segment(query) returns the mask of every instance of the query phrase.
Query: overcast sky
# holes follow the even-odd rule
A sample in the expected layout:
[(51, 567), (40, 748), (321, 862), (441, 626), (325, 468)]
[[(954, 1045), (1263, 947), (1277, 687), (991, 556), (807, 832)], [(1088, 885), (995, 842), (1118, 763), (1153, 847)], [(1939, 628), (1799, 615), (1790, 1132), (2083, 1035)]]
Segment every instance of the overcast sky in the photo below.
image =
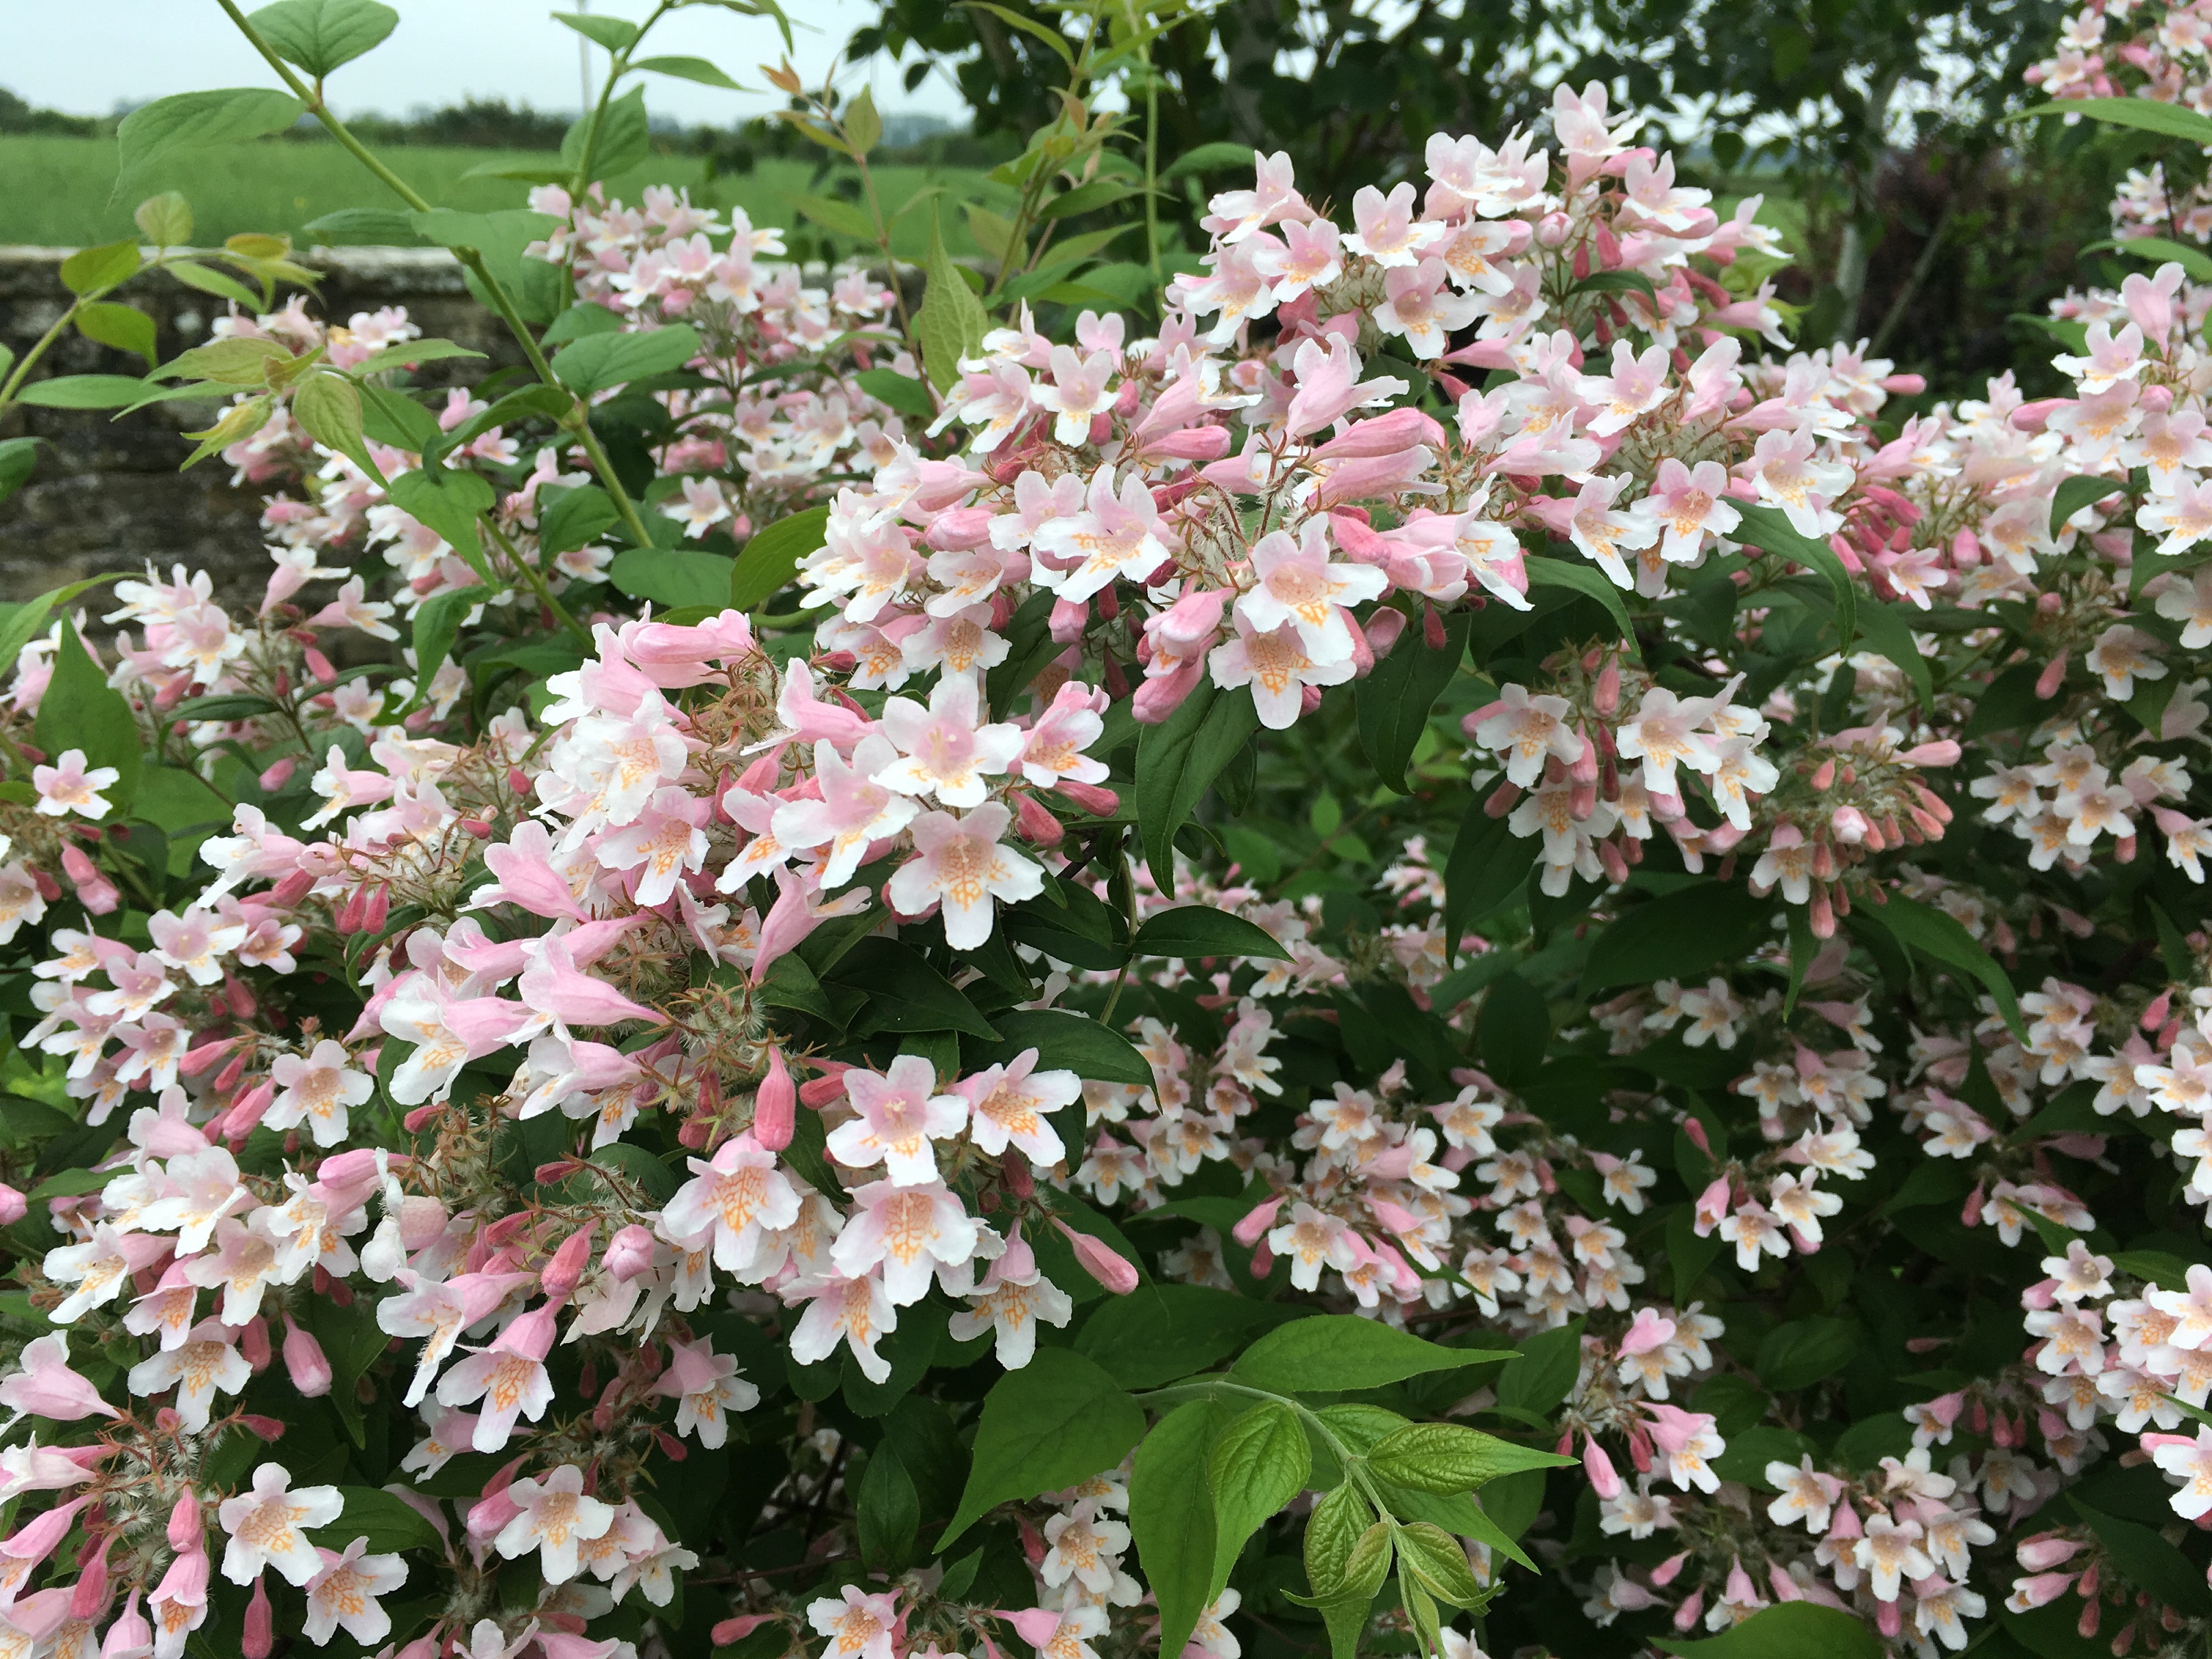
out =
[[(270, 72), (210, 0), (0, 0), (7, 51), (0, 58), (0, 83), (34, 104), (76, 113), (100, 113), (178, 91), (271, 83)], [(448, 105), (471, 94), (571, 112), (580, 104), (579, 37), (549, 19), (552, 10), (578, 9), (540, 0), (386, 0), (400, 12), (400, 24), (381, 47), (340, 70), (331, 80), (331, 103), (343, 115), (367, 110), (402, 116), (413, 107)], [(704, 56), (748, 88), (763, 88), (757, 65), (782, 56), (782, 44), (775, 23), (702, 5), (678, 13), (655, 27), (650, 42), (659, 53)], [(813, 82), (873, 8), (868, 0), (799, 0), (786, 6), (795, 23), (794, 64)], [(688, 122), (726, 123), (772, 106), (763, 93), (735, 94), (656, 75), (647, 77), (649, 109)], [(940, 76), (907, 94), (894, 68), (878, 64), (868, 74), (879, 108), (962, 117), (960, 100)], [(650, 0), (588, 0), (592, 12), (641, 19)], [(848, 70), (839, 84), (856, 91), (861, 74)], [(604, 73), (605, 55), (591, 48), (599, 71)]]

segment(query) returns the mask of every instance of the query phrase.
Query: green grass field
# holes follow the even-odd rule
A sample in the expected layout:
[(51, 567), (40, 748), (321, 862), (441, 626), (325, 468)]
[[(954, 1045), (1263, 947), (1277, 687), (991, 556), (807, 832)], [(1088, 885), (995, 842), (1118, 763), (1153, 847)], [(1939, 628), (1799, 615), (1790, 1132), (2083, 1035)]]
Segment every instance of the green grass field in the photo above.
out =
[[(403, 205), (345, 151), (328, 142), (264, 143), (209, 152), (185, 173), (111, 203), (117, 162), (113, 140), (69, 137), (0, 136), (0, 243), (72, 246), (98, 244), (135, 234), (131, 214), (138, 197), (172, 184), (185, 192), (195, 210), (195, 241), (206, 246), (242, 231), (289, 234), (303, 245), (314, 240), (301, 228), (324, 214), (346, 208), (396, 209)], [(609, 181), (613, 195), (633, 202), (648, 184), (691, 186), (694, 200), (744, 209), (757, 225), (789, 225), (799, 216), (785, 198), (790, 195), (832, 193), (804, 162), (768, 161), (750, 174), (721, 177), (702, 187), (699, 158), (658, 155)], [(551, 155), (472, 149), (405, 146), (380, 152), (386, 162), (434, 204), (472, 211), (522, 205), (527, 186), (508, 180), (462, 176), (483, 165), (550, 163)], [(894, 211), (922, 189), (939, 187), (947, 247), (957, 254), (974, 252), (962, 216), (947, 204), (963, 196), (1000, 202), (1009, 195), (969, 171), (906, 167), (877, 170), (886, 208)], [(928, 247), (928, 209), (911, 212), (896, 228), (895, 248), (902, 256), (920, 257)]]

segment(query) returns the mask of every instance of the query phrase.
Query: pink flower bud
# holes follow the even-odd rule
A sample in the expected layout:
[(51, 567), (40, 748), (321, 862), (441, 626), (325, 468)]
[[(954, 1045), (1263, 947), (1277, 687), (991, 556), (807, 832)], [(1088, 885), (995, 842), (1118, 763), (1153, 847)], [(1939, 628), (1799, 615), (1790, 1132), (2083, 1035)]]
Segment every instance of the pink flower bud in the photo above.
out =
[(2069, 653), (2062, 650), (2043, 670), (2035, 684), (2035, 694), (2039, 699), (2046, 700), (2056, 695), (2063, 681)]
[(272, 1359), (272, 1351), (266, 1318), (257, 1316), (248, 1322), (241, 1332), (239, 1344), (240, 1351), (256, 1373), (265, 1370)]
[(798, 1091), (793, 1082), (780, 1048), (770, 1048), (767, 1073), (757, 1091), (752, 1130), (755, 1139), (767, 1150), (780, 1151), (789, 1146), (794, 1131)]
[(284, 877), (265, 896), (265, 902), (274, 908), (285, 909), (294, 907), (311, 891), (315, 884), (315, 877), (307, 871), (294, 871)]
[(1407, 618), (1404, 612), (1389, 605), (1379, 607), (1364, 627), (1364, 639), (1369, 653), (1375, 658), (1385, 656), (1394, 648), (1405, 631)]
[(1591, 1436), (1585, 1434), (1583, 1464), (1592, 1487), (1601, 1499), (1618, 1497), (1622, 1489), (1622, 1482), (1609, 1458)]
[(1249, 1249), (1254, 1247), (1274, 1224), (1275, 1219), (1287, 1199), (1287, 1194), (1279, 1194), (1260, 1205), (1240, 1219), (1232, 1229), (1232, 1236), (1237, 1243)]
[(139, 1609), (140, 1592), (134, 1589), (127, 1597), (125, 1608), (105, 1633), (100, 1650), (101, 1659), (128, 1659), (148, 1653), (153, 1644), (153, 1630)]
[(172, 1548), (180, 1553), (192, 1551), (200, 1545), (203, 1536), (203, 1522), (199, 1502), (195, 1493), (188, 1487), (178, 1499), (168, 1519), (166, 1536)]
[(101, 1536), (89, 1559), (83, 1563), (81, 1576), (72, 1589), (69, 1607), (71, 1619), (89, 1622), (98, 1617), (109, 1601), (109, 1574), (106, 1558), (118, 1535), (111, 1530)]
[(2039, 1607), (2060, 1598), (2074, 1588), (2076, 1575), (2062, 1571), (2050, 1571), (2016, 1580), (2013, 1587), (2012, 1602), (2024, 1608)]
[(1053, 786), (1054, 791), (1091, 812), (1100, 817), (1109, 817), (1117, 812), (1120, 804), (1117, 793), (1107, 787), (1061, 779)]
[(540, 1287), (556, 1304), (573, 1294), (589, 1264), (597, 1224), (593, 1220), (575, 1230), (565, 1239), (540, 1273)]
[(1024, 790), (1013, 794), (1012, 800), (1017, 833), (1024, 840), (1041, 848), (1056, 846), (1063, 839), (1064, 830), (1059, 820), (1030, 792)]
[(1127, 1295), (1135, 1291), (1140, 1280), (1135, 1267), (1094, 1237), (1076, 1231), (1055, 1217), (1053, 1224), (1070, 1243), (1080, 1267), (1115, 1295)]
[(48, 1556), (70, 1532), (76, 1516), (90, 1499), (80, 1498), (42, 1512), (0, 1544), (0, 1552), (12, 1559), (34, 1566)]
[(118, 907), (118, 895), (117, 888), (99, 871), (82, 848), (65, 842), (60, 854), (64, 870), (76, 890), (80, 902), (91, 915), (108, 915)]
[(9, 1226), (23, 1218), (27, 1212), (27, 1200), (25, 1194), (10, 1186), (0, 1182), (0, 1226)]
[(313, 1398), (328, 1395), (333, 1384), (333, 1373), (328, 1359), (315, 1336), (301, 1328), (288, 1314), (286, 1320), (287, 1331), (282, 1351), (287, 1370), (293, 1385), (302, 1396)]
[(267, 1659), (274, 1646), (274, 1620), (263, 1577), (257, 1574), (252, 1598), (245, 1615), (241, 1648), (244, 1659)]
[(610, 1241), (601, 1260), (608, 1273), (618, 1282), (627, 1282), (650, 1270), (656, 1244), (651, 1233), (642, 1226), (633, 1223), (619, 1230)]
[(259, 787), (265, 793), (273, 793), (282, 788), (291, 778), (297, 768), (297, 757), (285, 756), (271, 764), (260, 775), (258, 781)]

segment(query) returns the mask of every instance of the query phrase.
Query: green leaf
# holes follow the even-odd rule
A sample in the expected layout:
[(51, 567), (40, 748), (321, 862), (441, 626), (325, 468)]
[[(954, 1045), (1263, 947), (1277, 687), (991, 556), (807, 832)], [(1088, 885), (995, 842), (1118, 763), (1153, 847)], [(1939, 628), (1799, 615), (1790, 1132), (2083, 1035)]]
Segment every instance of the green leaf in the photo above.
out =
[(1753, 1368), (1766, 1387), (1778, 1394), (1808, 1387), (1842, 1369), (1863, 1346), (1863, 1332), (1855, 1321), (1834, 1318), (1810, 1318), (1785, 1323), (1768, 1333), (1759, 1344)]
[(168, 274), (183, 285), (238, 304), (251, 313), (259, 311), (263, 303), (261, 296), (252, 289), (226, 272), (189, 259), (172, 259), (163, 267)]
[(1208, 1468), (1212, 1443), (1228, 1412), (1218, 1401), (1204, 1400), (1183, 1403), (1156, 1425), (1137, 1449), (1127, 1493), (1130, 1530), (1146, 1583), (1154, 1593), (1160, 1611), (1162, 1650), (1181, 1653), (1173, 1642), (1186, 1642), (1209, 1601), (1216, 1533)]
[(351, 208), (337, 210), (305, 224), (303, 231), (334, 244), (352, 244), (374, 246), (416, 246), (426, 240), (415, 228), (413, 214), (403, 210), (388, 209)]
[(741, 92), (746, 89), (709, 60), (692, 55), (665, 55), (633, 60), (629, 65), (630, 70), (656, 73), (720, 88)]
[(554, 375), (572, 391), (586, 395), (632, 381), (679, 369), (700, 352), (697, 331), (686, 324), (635, 333), (604, 333), (579, 339), (564, 347), (552, 360)]
[(1102, 209), (1143, 193), (1142, 188), (1110, 178), (1097, 178), (1079, 185), (1052, 199), (1038, 214), (1039, 220), (1050, 222)]
[[(368, 356), (346, 372), (356, 377), (372, 375), (396, 368), (432, 362), (465, 359), (483, 360), (484, 354), (444, 338), (423, 338), (387, 346)], [(565, 413), (568, 406), (565, 400), (556, 407), (556, 413)], [(542, 393), (545, 389), (542, 386), (530, 389)]]
[(2187, 1291), (2187, 1262), (2168, 1253), (2149, 1250), (2115, 1251), (2112, 1259), (2118, 1269), (2167, 1291), (2179, 1292)]
[(915, 1484), (894, 1447), (885, 1441), (872, 1452), (854, 1502), (857, 1538), (862, 1561), (872, 1571), (896, 1573), (911, 1564), (921, 1523), (920, 1501)]
[(1465, 931), (1522, 892), (1540, 846), (1540, 838), (1515, 836), (1504, 815), (1492, 817), (1485, 810), (1485, 798), (1477, 793), (1469, 802), (1446, 863), (1443, 921), (1448, 956), (1455, 956)]
[(1140, 728), (1133, 787), (1135, 813), (1146, 860), (1162, 890), (1173, 890), (1175, 835), (1188, 819), (1208, 787), (1258, 727), (1258, 717), (1248, 688), (1224, 692), (1203, 679), (1165, 722)]
[(1582, 1320), (1574, 1320), (1565, 1325), (1534, 1334), (1522, 1340), (1520, 1358), (1503, 1370), (1497, 1388), (1498, 1404), (1504, 1407), (1546, 1419), (1569, 1395), (1579, 1376), (1582, 1361)]
[(1715, 1638), (1695, 1641), (1655, 1637), (1653, 1645), (1685, 1659), (1884, 1659), (1889, 1650), (1868, 1625), (1847, 1612), (1805, 1600), (1771, 1605)]
[(1893, 892), (1885, 904), (1855, 909), (1855, 915), (1868, 915), (1881, 923), (1904, 945), (1977, 978), (1989, 991), (2008, 1025), (2024, 1043), (2028, 1041), (2015, 993), (2002, 966), (1969, 934), (1962, 924), (1945, 912)]
[(399, 20), (397, 11), (376, 0), (278, 0), (252, 13), (249, 20), (280, 56), (319, 80), (343, 64), (367, 53), (390, 35)]
[(959, 0), (961, 3), (974, 9), (988, 12), (1006, 24), (1043, 42), (1073, 70), (1074, 64), (1073, 51), (1064, 35), (1035, 18), (1024, 15), (992, 0)]
[(439, 535), (488, 583), (489, 578), (478, 538), (477, 516), (492, 510), (498, 498), (491, 483), (477, 472), (454, 470), (427, 462), (423, 465), (392, 479), (386, 493), (390, 501)]
[(195, 220), (189, 202), (182, 193), (173, 189), (146, 198), (134, 211), (133, 219), (147, 240), (161, 248), (188, 246), (191, 240)]
[[(322, 1348), (332, 1371), (331, 1400), (356, 1447), (366, 1445), (365, 1429), (357, 1384), (385, 1352), (390, 1338), (377, 1323), (373, 1304), (362, 1297), (343, 1308), (325, 1297), (312, 1297), (301, 1306), (304, 1322)], [(386, 1045), (387, 1059), (379, 1064), (396, 1066), (412, 1046), (394, 1043)]]
[[(36, 436), (26, 435), (0, 441), (0, 502), (8, 500), (29, 479), (35, 466), (38, 444), (43, 440)], [(13, 662), (11, 656), (0, 661), (0, 665)]]
[(1457, 1425), (1414, 1422), (1394, 1431), (1371, 1447), (1366, 1454), (1370, 1465), (1381, 1478), (1419, 1491), (1442, 1493), (1468, 1491), (1498, 1477), (1523, 1470), (1566, 1466), (1577, 1461), (1572, 1457), (1525, 1446)]
[(831, 508), (825, 504), (793, 514), (762, 529), (748, 539), (729, 572), (728, 603), (735, 609), (750, 612), (793, 580), (802, 562), (826, 544), (826, 527)]
[(69, 409), (119, 409), (137, 401), (149, 390), (144, 381), (127, 375), (86, 374), (53, 377), (29, 383), (19, 391), (15, 400), (27, 405)]
[(1742, 520), (1738, 539), (1756, 545), (1769, 553), (1792, 559), (1818, 572), (1826, 579), (1834, 598), (1834, 613), (1839, 640), (1838, 650), (1848, 656), (1857, 632), (1857, 592), (1851, 575), (1826, 542), (1804, 535), (1793, 526), (1781, 509), (1761, 503), (1731, 501)]
[[(549, 559), (583, 547), (595, 541), (620, 520), (620, 513), (606, 491), (596, 485), (586, 485), (560, 492), (541, 512), (539, 524), (539, 551)], [(551, 496), (550, 489), (540, 499)]]
[(462, 623), (471, 611), (489, 597), (489, 590), (480, 585), (439, 594), (420, 605), (414, 616), (412, 641), (416, 661), (415, 678), (419, 689), (418, 696), (427, 696), (431, 681), (449, 654)]
[(970, 1473), (957, 1512), (936, 1546), (940, 1553), (991, 1507), (1068, 1487), (1117, 1465), (1145, 1434), (1143, 1409), (1096, 1364), (1065, 1348), (1040, 1347), (1028, 1366), (1002, 1376), (986, 1397), (976, 1431)]
[(125, 240), (79, 250), (63, 259), (59, 273), (65, 287), (73, 294), (82, 296), (108, 290), (139, 270), (142, 255), (135, 240)]
[(785, 194), (783, 199), (801, 216), (836, 234), (866, 244), (874, 244), (878, 234), (874, 221), (859, 207), (838, 198), (805, 194)]
[(1337, 1392), (1377, 1388), (1423, 1374), (1455, 1370), (1510, 1357), (1510, 1352), (1448, 1348), (1376, 1322), (1352, 1316), (1328, 1315), (1295, 1321), (1258, 1340), (1240, 1358), (1231, 1374), (1239, 1383), (1280, 1393)]
[(1486, 1071), (1507, 1087), (1518, 1089), (1531, 1081), (1543, 1063), (1553, 1029), (1549, 1011), (1543, 995), (1517, 970), (1508, 970), (1493, 981), (1483, 1000), (1477, 1020), (1477, 1053)]
[(1650, 301), (1656, 311), (1657, 304), (1656, 289), (1650, 279), (1639, 272), (1625, 270), (1595, 271), (1575, 283), (1570, 292), (1607, 294), (1637, 292)]
[(733, 561), (722, 556), (690, 549), (629, 548), (617, 555), (608, 568), (608, 578), (617, 589), (635, 598), (648, 599), (665, 607), (708, 606), (717, 614), (727, 605)]
[(342, 374), (313, 372), (299, 383), (292, 396), (291, 412), (294, 421), (325, 448), (362, 460), (367, 459), (363, 439), (362, 400), (357, 388)]
[(1209, 1460), (1208, 1472), (1213, 1502), (1216, 1539), (1208, 1601), (1217, 1597), (1227, 1583), (1231, 1568), (1248, 1538), (1304, 1492), (1311, 1468), (1311, 1453), (1300, 1419), (1287, 1404), (1270, 1400), (1247, 1411), (1218, 1436)]
[(133, 814), (172, 834), (202, 825), (228, 826), (234, 811), (230, 805), (197, 774), (174, 766), (149, 765), (141, 773), (133, 806)]
[(1754, 897), (1741, 884), (1705, 879), (1637, 905), (1608, 926), (1593, 945), (1582, 972), (1581, 990), (1585, 996), (1613, 987), (1647, 983), (1662, 979), (1686, 980), (1743, 953), (1772, 907), (1768, 900)]
[(2063, 100), (2037, 106), (2021, 112), (2022, 118), (2048, 115), (2079, 116), (2103, 123), (2130, 127), (2204, 145), (2212, 145), (2212, 119), (2180, 106), (2146, 98), (2109, 97)]
[(550, 13), (551, 18), (584, 36), (611, 54), (624, 52), (639, 40), (640, 31), (636, 25), (619, 18), (581, 13)]
[(941, 394), (949, 392), (960, 378), (959, 360), (975, 355), (990, 325), (988, 313), (945, 249), (933, 210), (924, 299), (914, 322), (928, 379)]
[(963, 1044), (963, 1062), (973, 1071), (992, 1064), (1008, 1064), (1026, 1049), (1038, 1050), (1037, 1069), (1066, 1069), (1085, 1079), (1151, 1088), (1156, 1080), (1150, 1064), (1123, 1033), (1084, 1014), (1060, 1009), (1016, 1010), (994, 1014), (991, 1019), (999, 1035), (997, 1042)]
[(1254, 167), (1257, 153), (1250, 145), (1227, 141), (1212, 141), (1198, 145), (1170, 162), (1158, 175), (1163, 183), (1189, 174)]
[(304, 104), (287, 94), (264, 88), (231, 88), (185, 93), (162, 98), (133, 110), (118, 128), (118, 172), (114, 194), (120, 196), (126, 185), (168, 160), (188, 160), (187, 153), (246, 141), (291, 127), (304, 111)]
[(2050, 532), (2055, 538), (2066, 523), (2082, 509), (2126, 488), (2126, 480), (2088, 475), (2074, 475), (2061, 481), (2054, 494), (2049, 521)]
[(66, 607), (85, 592), (128, 574), (125, 571), (94, 577), (54, 589), (18, 605), (8, 608), (0, 621), (0, 673), (11, 672), (23, 647), (44, 629), (48, 617), (57, 607)]
[(2157, 1531), (2141, 1523), (2107, 1515), (2069, 1492), (2067, 1500), (2098, 1536), (2129, 1583), (2149, 1592), (2154, 1599), (2193, 1619), (2212, 1614), (2212, 1590), (2208, 1590), (2206, 1575)]
[(2130, 238), (2107, 246), (2129, 256), (2161, 263), (2172, 262), (2180, 264), (2191, 280), (2200, 283), (2212, 281), (2212, 258), (2203, 251), (2162, 237)]
[(107, 685), (106, 672), (94, 663), (79, 639), (74, 623), (64, 621), (52, 676), (42, 697), (33, 730), (33, 741), (52, 757), (72, 749), (83, 750), (88, 768), (114, 767), (119, 774), (118, 781), (101, 792), (111, 803), (110, 821), (120, 822), (128, 817), (141, 767), (141, 734), (127, 699)]
[(1530, 586), (1550, 586), (1570, 590), (1598, 601), (1612, 617), (1621, 639), (1633, 642), (1636, 636), (1620, 590), (1595, 566), (1559, 558), (1529, 557), (1523, 561)]
[(955, 987), (911, 948), (890, 939), (872, 936), (857, 943), (821, 976), (829, 983), (846, 985), (865, 994), (868, 1003), (852, 1030), (856, 1037), (877, 1031), (957, 1031), (998, 1042), (1000, 1034)]
[(1857, 608), (1856, 618), (1861, 635), (1872, 649), (1899, 668), (1912, 684), (1920, 707), (1925, 708), (1932, 704), (1934, 689), (1929, 665), (1914, 641), (1913, 611), (1906, 605), (1885, 604), (1869, 599)]
[(1444, 620), (1445, 643), (1442, 648), (1430, 649), (1419, 628), (1409, 627), (1395, 648), (1364, 678), (1354, 682), (1354, 699), (1361, 744), (1382, 782), (1395, 793), (1406, 793), (1405, 772), (1436, 701), (1455, 678), (1465, 656), (1467, 638), (1474, 619), (1473, 611), (1457, 611)]
[(1289, 953), (1260, 926), (1228, 912), (1204, 905), (1183, 905), (1156, 913), (1139, 927), (1130, 945), (1131, 955), (1192, 960), (1215, 957), (1289, 961)]
[(860, 388), (872, 398), (903, 415), (925, 421), (933, 418), (936, 410), (928, 388), (922, 381), (886, 368), (864, 370), (854, 377)]
[(1475, 1580), (1463, 1547), (1449, 1533), (1431, 1522), (1415, 1522), (1401, 1528), (1396, 1540), (1401, 1564), (1430, 1595), (1460, 1608), (1480, 1608), (1490, 1597)]
[(591, 182), (614, 177), (646, 159), (650, 151), (650, 130), (642, 88), (635, 88), (608, 103), (601, 115), (587, 113), (574, 123), (564, 136), (559, 159), (575, 181), (571, 194), (577, 194)]
[(1297, 1309), (1256, 1300), (1212, 1287), (1170, 1281), (1140, 1286), (1130, 1295), (1108, 1299), (1085, 1323), (1073, 1346), (1076, 1351), (1093, 1359), (1127, 1389), (1153, 1388), (1194, 1374), (1236, 1351), (1255, 1330), (1280, 1325), (1296, 1316)]
[(311, 1533), (323, 1546), (342, 1551), (357, 1539), (366, 1539), (368, 1554), (387, 1554), (416, 1548), (442, 1551), (443, 1542), (428, 1519), (397, 1495), (376, 1487), (345, 1486), (339, 1489), (344, 1506), (338, 1519)]

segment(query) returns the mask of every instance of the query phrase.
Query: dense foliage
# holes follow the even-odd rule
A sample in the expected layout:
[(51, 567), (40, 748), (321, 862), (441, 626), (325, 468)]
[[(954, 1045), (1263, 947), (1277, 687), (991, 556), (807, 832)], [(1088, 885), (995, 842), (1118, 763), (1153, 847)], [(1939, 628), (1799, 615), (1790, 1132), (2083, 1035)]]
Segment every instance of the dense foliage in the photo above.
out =
[[(606, 94), (513, 212), (440, 210), (321, 107), (322, 81), (391, 30), (376, 0), (282, 0), (237, 21), (282, 88), (184, 94), (125, 124), (125, 173), (319, 116), (516, 328), (529, 367), (434, 395), (411, 371), (470, 356), (395, 313), (319, 319), (280, 244), (196, 252), (183, 198), (140, 209), (163, 269), (234, 301), (212, 341), (139, 378), (7, 373), (0, 398), (82, 409), (199, 399), (201, 452), (264, 489), (272, 571), (254, 614), (229, 616), (185, 570), (58, 590), (1, 618), (5, 1061), (0, 1636), (23, 1659), (337, 1649), (480, 1659), (1425, 1653), (2187, 1653), (2205, 1639), (2212, 1497), (2212, 945), (2202, 929), (2212, 598), (2204, 289), (2176, 262), (2057, 308), (2066, 395), (2026, 402), (2008, 379), (1901, 422), (1891, 399), (1927, 389), (1862, 349), (1791, 350), (1756, 200), (1723, 217), (1594, 85), (1556, 91), (1543, 135), (1428, 138), (1425, 177), (1316, 205), (1282, 154), (1207, 201), (1205, 259), (1159, 295), (1157, 327), (1104, 310), (1056, 228), (1168, 170), (1087, 96), (1129, 40), (1070, 47), (1063, 107), (1008, 171), (1021, 200), (986, 277), (934, 253), (918, 286), (785, 263), (780, 234), (659, 191), (627, 204), (595, 183), (645, 130), (634, 74), (720, 75), (611, 18), (572, 17), (611, 55)], [(67, 326), (127, 335), (136, 242), (76, 255)], [(775, 71), (796, 132), (867, 173), (880, 124)], [(889, 244), (870, 190), (850, 234)]]

